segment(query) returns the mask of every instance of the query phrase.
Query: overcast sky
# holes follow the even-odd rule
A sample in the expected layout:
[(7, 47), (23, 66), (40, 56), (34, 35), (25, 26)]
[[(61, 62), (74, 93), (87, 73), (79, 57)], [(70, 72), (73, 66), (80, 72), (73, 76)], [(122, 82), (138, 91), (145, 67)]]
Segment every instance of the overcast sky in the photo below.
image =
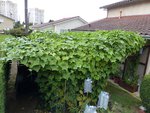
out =
[[(44, 18), (45, 22), (49, 21), (51, 19), (56, 20), (67, 17), (78, 16), (82, 17), (84, 19), (89, 22), (94, 21), (103, 18), (107, 17), (106, 16), (106, 11), (99, 9), (99, 7), (116, 2), (120, 1), (122, 0), (28, 0), (29, 9), (30, 8), (37, 8), (44, 9)], [(24, 0), (10, 0), (18, 4), (18, 17), (22, 22), (24, 19)]]

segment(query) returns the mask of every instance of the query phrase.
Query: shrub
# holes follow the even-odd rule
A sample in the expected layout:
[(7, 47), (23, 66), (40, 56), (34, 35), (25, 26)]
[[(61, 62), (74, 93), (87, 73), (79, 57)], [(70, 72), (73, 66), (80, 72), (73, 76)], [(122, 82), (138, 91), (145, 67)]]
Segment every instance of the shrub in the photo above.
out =
[(150, 113), (150, 75), (146, 75), (144, 78), (144, 80), (142, 82), (140, 92), (140, 96), (142, 100), (143, 106), (146, 107), (147, 111), (147, 113)]
[(25, 36), (25, 29), (23, 28), (13, 28), (13, 29), (6, 31), (5, 30), (5, 34), (9, 34), (13, 36), (18, 37)]
[[(21, 28), (14, 28), (8, 31), (5, 31), (5, 34), (9, 34), (16, 37), (20, 37), (28, 35), (28, 34), (25, 33), (25, 28), (19, 27)], [(29, 30), (29, 35), (32, 31), (33, 30)]]

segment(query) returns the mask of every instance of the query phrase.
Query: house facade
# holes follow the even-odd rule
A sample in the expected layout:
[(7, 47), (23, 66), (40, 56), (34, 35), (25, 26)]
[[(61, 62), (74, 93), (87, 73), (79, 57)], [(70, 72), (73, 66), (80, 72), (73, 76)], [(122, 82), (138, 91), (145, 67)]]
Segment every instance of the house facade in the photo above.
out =
[(1, 14), (0, 15), (0, 32), (3, 32), (3, 30), (8, 30), (13, 28), (14, 26), (15, 20), (12, 19)]
[[(73, 29), (71, 30), (76, 31), (86, 31), (105, 30), (119, 30), (132, 31), (137, 33), (147, 40), (147, 44), (138, 52), (140, 53), (139, 60), (137, 70), (137, 74), (139, 77), (139, 81), (146, 75), (150, 73), (150, 45), (149, 41), (150, 37), (150, 1), (148, 0), (124, 0), (122, 1), (108, 5), (99, 8), (102, 8), (106, 10), (107, 10), (107, 17), (103, 19), (89, 23), (83, 26)], [(130, 57), (129, 59), (125, 60), (125, 62), (121, 65), (122, 75), (123, 76), (124, 76), (129, 67), (128, 64), (131, 61), (135, 61), (131, 59), (136, 59)]]
[(116, 3), (108, 5), (101, 7), (102, 8), (106, 9), (107, 11), (107, 18), (113, 17), (126, 16), (141, 15), (145, 15), (150, 14), (150, 1), (148, 0), (126, 0)]
[(50, 22), (37, 25), (32, 26), (33, 31), (34, 30), (47, 31), (53, 31), (57, 33), (59, 33), (64, 32), (77, 27), (87, 24), (87, 22), (85, 20), (78, 16), (75, 17), (65, 18), (58, 20), (54, 21), (50, 21)]

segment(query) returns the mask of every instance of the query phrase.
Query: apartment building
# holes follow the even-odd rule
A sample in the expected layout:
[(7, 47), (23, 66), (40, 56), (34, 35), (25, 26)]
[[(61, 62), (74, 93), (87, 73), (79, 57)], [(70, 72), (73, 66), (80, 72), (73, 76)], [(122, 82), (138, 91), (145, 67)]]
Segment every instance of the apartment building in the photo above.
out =
[(12, 2), (13, 1), (5, 0), (0, 0), (0, 14), (1, 14), (12, 19), (16, 21), (18, 20), (17, 9), (17, 4)]
[(33, 23), (33, 25), (38, 24), (40, 24), (44, 22), (44, 10), (36, 8), (33, 8), (29, 9), (29, 23)]

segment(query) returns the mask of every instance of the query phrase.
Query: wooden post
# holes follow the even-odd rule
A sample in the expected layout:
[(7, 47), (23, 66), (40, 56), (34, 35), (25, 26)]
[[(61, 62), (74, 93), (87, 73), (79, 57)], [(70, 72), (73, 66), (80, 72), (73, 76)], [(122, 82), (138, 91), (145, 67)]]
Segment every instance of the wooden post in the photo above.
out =
[(9, 86), (11, 86), (11, 88), (9, 89), (10, 90), (6, 92), (9, 94), (11, 94), (10, 98), (15, 99), (16, 99), (16, 94), (15, 85), (18, 71), (18, 65), (17, 61), (12, 61), (10, 68), (10, 77), (8, 82)]

